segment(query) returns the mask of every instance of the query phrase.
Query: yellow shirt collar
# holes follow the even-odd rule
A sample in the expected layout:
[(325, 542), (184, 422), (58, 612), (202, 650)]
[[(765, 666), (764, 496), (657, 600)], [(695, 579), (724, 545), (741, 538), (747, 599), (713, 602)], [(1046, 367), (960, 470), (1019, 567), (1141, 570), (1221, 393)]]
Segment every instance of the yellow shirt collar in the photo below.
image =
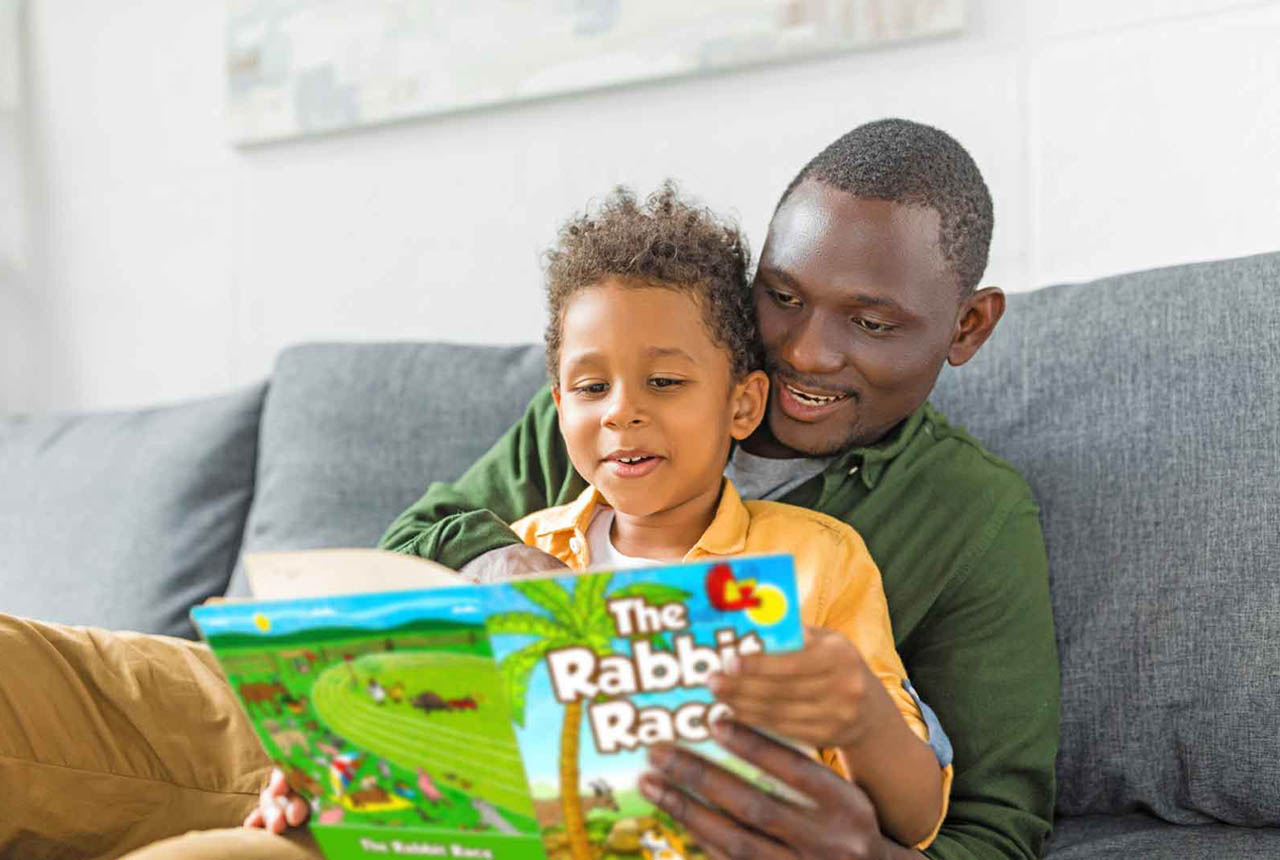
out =
[[(731, 481), (723, 479), (721, 496), (713, 520), (685, 557), (694, 558), (705, 555), (724, 556), (739, 554), (744, 551), (750, 522), (750, 515)], [(588, 486), (572, 503), (548, 511), (541, 517), (535, 535), (540, 538), (566, 532), (584, 536), (598, 505), (606, 503), (602, 495), (593, 486)]]

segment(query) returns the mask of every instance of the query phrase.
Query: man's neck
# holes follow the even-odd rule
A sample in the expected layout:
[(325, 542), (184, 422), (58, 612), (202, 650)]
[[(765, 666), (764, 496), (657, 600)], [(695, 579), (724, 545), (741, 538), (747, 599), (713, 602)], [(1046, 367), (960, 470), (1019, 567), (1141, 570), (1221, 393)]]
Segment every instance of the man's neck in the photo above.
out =
[(759, 457), (774, 459), (794, 459), (810, 456), (784, 445), (775, 438), (768, 426), (768, 421), (764, 420), (747, 439), (739, 443), (746, 452)]
[(619, 553), (638, 558), (680, 561), (689, 552), (713, 521), (719, 505), (722, 485), (718, 480), (713, 487), (674, 507), (646, 515), (634, 516), (615, 509), (614, 518), (610, 531), (610, 541)]

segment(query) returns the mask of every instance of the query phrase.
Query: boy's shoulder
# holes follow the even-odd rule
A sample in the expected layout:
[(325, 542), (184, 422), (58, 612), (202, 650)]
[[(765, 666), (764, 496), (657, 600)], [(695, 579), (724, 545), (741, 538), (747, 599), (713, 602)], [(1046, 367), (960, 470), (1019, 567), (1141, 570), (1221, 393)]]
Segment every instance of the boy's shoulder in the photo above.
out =
[(810, 509), (776, 501), (748, 500), (743, 503), (750, 517), (747, 538), (747, 552), (846, 552), (863, 553), (867, 552), (863, 539), (852, 526), (832, 516)]

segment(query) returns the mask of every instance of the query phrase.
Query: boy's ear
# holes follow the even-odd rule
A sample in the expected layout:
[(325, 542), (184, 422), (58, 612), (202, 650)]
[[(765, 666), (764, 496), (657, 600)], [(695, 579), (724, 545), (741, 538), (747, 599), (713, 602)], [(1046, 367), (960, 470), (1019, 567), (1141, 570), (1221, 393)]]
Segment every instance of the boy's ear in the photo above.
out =
[(763, 370), (754, 370), (733, 386), (730, 400), (733, 411), (730, 436), (739, 441), (746, 439), (759, 425), (764, 417), (768, 401), (768, 376)]
[(562, 393), (561, 395), (561, 390), (558, 384), (551, 384), (551, 393), (558, 413), (560, 410)]

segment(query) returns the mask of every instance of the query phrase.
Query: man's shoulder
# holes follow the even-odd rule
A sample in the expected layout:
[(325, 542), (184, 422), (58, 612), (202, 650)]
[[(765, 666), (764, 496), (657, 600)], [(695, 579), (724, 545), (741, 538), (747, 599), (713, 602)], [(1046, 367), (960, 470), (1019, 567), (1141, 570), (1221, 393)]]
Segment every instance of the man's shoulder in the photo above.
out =
[(912, 474), (913, 482), (924, 483), (922, 489), (935, 491), (938, 502), (972, 510), (989, 510), (993, 507), (1026, 507), (1038, 511), (1030, 486), (1023, 475), (1010, 463), (993, 453), (964, 427), (953, 423), (939, 410), (927, 402), (919, 432), (924, 438), (917, 455), (904, 465)]

